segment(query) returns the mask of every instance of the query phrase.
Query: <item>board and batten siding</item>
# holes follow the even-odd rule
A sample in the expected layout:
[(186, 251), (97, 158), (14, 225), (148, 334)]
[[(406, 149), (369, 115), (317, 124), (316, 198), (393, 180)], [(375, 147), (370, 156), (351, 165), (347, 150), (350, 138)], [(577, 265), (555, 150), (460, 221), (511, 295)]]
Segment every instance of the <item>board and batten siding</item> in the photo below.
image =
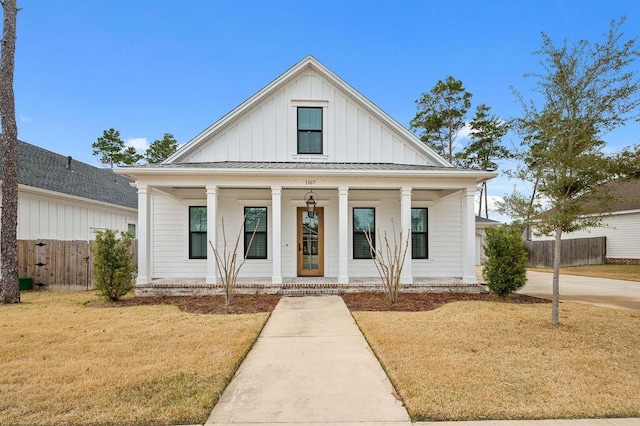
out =
[(128, 225), (137, 223), (137, 213), (128, 209), (96, 205), (88, 201), (74, 200), (20, 191), (18, 197), (18, 216), (17, 239), (22, 240), (36, 240), (40, 239), (59, 240), (80, 240), (87, 241), (95, 239), (95, 231), (110, 229), (120, 231), (127, 231)]
[[(569, 233), (563, 233), (563, 239), (598, 237), (606, 237), (606, 257), (616, 259), (640, 259), (640, 211), (634, 210), (632, 211), (615, 213), (603, 219), (601, 227), (591, 228)], [(553, 236), (546, 236), (534, 235), (532, 240), (552, 240)]]
[[(308, 157), (330, 162), (347, 162), (415, 164), (430, 164), (426, 158), (417, 152), (416, 148), (395, 133), (388, 127), (333, 85), (311, 70), (308, 71), (254, 107), (223, 130), (204, 146), (181, 162), (262, 161), (271, 162), (304, 161)], [(323, 107), (323, 155), (297, 155), (297, 106)]]

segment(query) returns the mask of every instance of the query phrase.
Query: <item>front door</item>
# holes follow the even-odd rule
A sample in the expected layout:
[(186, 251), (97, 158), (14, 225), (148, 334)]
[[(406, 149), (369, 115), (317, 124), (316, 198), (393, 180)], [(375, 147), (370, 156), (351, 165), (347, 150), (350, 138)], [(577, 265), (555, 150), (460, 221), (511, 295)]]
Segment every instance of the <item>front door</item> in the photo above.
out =
[(297, 244), (298, 253), (297, 258), (297, 268), (298, 276), (324, 276), (324, 271), (323, 216), (323, 208), (316, 208), (313, 217), (310, 217), (306, 207), (301, 207), (297, 209)]

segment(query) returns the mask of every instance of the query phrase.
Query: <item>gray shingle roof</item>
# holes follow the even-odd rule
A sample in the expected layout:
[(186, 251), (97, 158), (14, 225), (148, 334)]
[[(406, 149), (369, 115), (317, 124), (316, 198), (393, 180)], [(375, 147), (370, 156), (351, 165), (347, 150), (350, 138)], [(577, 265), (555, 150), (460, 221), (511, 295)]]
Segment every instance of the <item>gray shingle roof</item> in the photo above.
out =
[[(451, 171), (472, 170), (450, 167), (386, 163), (349, 163), (343, 162), (339, 163), (329, 162), (250, 162), (228, 161), (223, 161), (219, 162), (172, 163), (168, 164), (153, 164), (148, 167), (165, 169), (178, 168), (198, 168), (221, 169), (267, 169), (276, 170), (280, 169), (285, 170), (349, 170), (392, 170), (439, 171)], [(121, 168), (126, 170), (126, 166)]]
[[(133, 208), (137, 208), (137, 191), (129, 185), (132, 180), (123, 176), (116, 175), (112, 170), (98, 168), (72, 159), (71, 169), (67, 169), (67, 157), (18, 140), (19, 183), (25, 185), (85, 198), (115, 205)], [(2, 153), (0, 149), (0, 173), (3, 165)]]
[(475, 218), (475, 222), (478, 223), (497, 224), (501, 224), (499, 223), (501, 222), (490, 219), (485, 218), (481, 216), (476, 215)]

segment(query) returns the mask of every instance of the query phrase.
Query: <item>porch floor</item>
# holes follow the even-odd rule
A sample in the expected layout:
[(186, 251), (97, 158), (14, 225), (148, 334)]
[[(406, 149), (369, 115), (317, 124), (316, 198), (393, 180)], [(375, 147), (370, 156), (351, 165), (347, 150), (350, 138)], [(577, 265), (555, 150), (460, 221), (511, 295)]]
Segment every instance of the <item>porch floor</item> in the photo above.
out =
[[(382, 282), (379, 277), (351, 277), (348, 284), (339, 284), (337, 277), (283, 277), (283, 283), (273, 285), (271, 277), (254, 277), (252, 278), (239, 278), (237, 284), (236, 291), (241, 294), (253, 294), (264, 293), (290, 295), (330, 294), (339, 294), (347, 292), (362, 292), (383, 291)], [(206, 295), (221, 294), (223, 290), (222, 284), (207, 284), (204, 277), (191, 278), (185, 277), (153, 279), (150, 284), (138, 284), (134, 287), (136, 295)], [(485, 291), (485, 286), (479, 283), (466, 283), (460, 278), (445, 277), (441, 278), (423, 278), (415, 277), (412, 284), (402, 284), (401, 292), (462, 292), (477, 293)]]

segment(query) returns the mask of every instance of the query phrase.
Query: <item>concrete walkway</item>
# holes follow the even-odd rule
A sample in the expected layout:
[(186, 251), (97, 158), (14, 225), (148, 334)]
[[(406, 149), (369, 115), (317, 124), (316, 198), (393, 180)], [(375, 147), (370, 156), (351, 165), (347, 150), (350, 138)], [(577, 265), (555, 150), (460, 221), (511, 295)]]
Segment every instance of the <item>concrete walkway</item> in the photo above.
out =
[(395, 398), (393, 387), (354, 321), (342, 299), (337, 296), (281, 298), (257, 341), (213, 410), (206, 424), (306, 424), (411, 425), (409, 417), (401, 402)]

